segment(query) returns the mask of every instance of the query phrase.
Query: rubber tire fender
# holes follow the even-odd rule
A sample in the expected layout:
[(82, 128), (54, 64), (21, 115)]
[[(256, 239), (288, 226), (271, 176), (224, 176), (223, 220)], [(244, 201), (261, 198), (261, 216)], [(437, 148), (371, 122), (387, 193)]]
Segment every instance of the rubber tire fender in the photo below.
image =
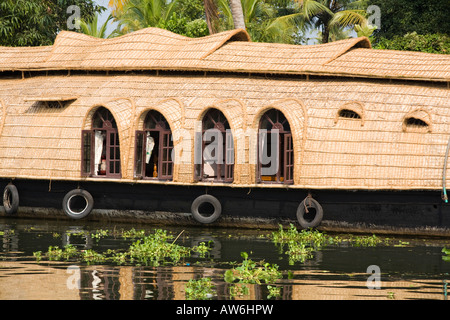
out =
[(3, 205), (5, 209), (6, 214), (11, 215), (16, 213), (18, 209), (19, 205), (19, 194), (16, 186), (12, 184), (8, 184), (5, 188), (3, 194)]
[[(220, 216), (222, 212), (222, 207), (220, 201), (212, 195), (205, 194), (196, 198), (193, 202), (191, 206), (191, 212), (195, 220), (201, 223), (207, 224), (212, 223), (217, 220)], [(199, 212), (199, 209), (202, 204), (207, 202), (213, 205), (215, 211), (211, 215), (207, 216), (203, 215)]]
[[(323, 209), (319, 202), (311, 197), (307, 197), (302, 201), (298, 207), (297, 212), (297, 219), (301, 227), (305, 229), (317, 227), (321, 222), (323, 218)], [(313, 208), (317, 211), (316, 212), (314, 219), (312, 221), (308, 221), (305, 219), (306, 209), (310, 210), (308, 209)]]
[[(67, 193), (63, 199), (62, 205), (64, 213), (69, 217), (73, 219), (80, 219), (84, 218), (90, 214), (92, 210), (94, 205), (94, 201), (92, 195), (87, 191), (83, 189), (73, 189)], [(86, 207), (82, 211), (78, 212), (73, 211), (70, 207), (70, 202), (72, 198), (77, 197), (75, 196), (80, 196), (84, 198), (86, 202)]]

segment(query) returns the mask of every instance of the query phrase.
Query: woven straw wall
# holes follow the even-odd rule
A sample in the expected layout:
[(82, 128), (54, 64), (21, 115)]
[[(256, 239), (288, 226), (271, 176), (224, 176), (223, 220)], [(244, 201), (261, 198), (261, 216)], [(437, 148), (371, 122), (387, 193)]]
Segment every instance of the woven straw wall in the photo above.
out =
[(1, 136), (4, 123), (6, 111), (6, 109), (2, 100), (0, 98), (0, 136)]
[[(178, 155), (188, 160), (175, 166), (174, 183), (193, 183), (193, 155), (187, 146), (193, 147), (195, 125), (211, 107), (222, 111), (229, 121), (237, 148), (234, 186), (248, 186), (256, 183), (255, 166), (251, 160), (255, 155), (256, 132), (261, 115), (271, 108), (279, 109), (289, 121), (294, 141), (294, 187), (310, 188), (415, 189), (441, 189), (445, 150), (450, 134), (450, 91), (443, 86), (411, 83), (390, 83), (386, 81), (361, 81), (335, 78), (311, 80), (207, 75), (185, 76), (179, 74), (161, 75), (97, 75), (40, 76), (19, 80), (0, 80), (0, 108), (4, 106), (4, 114), (0, 119), (3, 124), (0, 139), (0, 176), (75, 180), (81, 178), (81, 130), (90, 128), (92, 115), (98, 106), (104, 106), (112, 112), (118, 124), (122, 159), (122, 181), (133, 180), (134, 164), (134, 130), (141, 130), (147, 112), (153, 109), (163, 113), (174, 133), (174, 142)], [(64, 109), (46, 109), (42, 104), (28, 100), (34, 97), (65, 96), (69, 94), (78, 98)], [(412, 132), (404, 128), (404, 119), (411, 114), (430, 123), (428, 132)], [(337, 116), (340, 109), (354, 110), (362, 115), (361, 119), (346, 119)]]

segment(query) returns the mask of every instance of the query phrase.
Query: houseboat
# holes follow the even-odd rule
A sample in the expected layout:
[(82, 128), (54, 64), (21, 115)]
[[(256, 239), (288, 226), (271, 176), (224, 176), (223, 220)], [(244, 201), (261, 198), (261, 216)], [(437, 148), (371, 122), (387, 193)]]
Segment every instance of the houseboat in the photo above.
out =
[(447, 162), (450, 145), (450, 55), (373, 49), (366, 37), (353, 38), (320, 45), (295, 45), (252, 42), (246, 31), (239, 29), (199, 38), (189, 38), (156, 28), (148, 28), (112, 39), (100, 39), (69, 31), (60, 32), (52, 46), (32, 47), (0, 47), (0, 186), (3, 191), (2, 215), (28, 218), (51, 217), (66, 219), (156, 220), (175, 215), (171, 222), (227, 226), (260, 226), (290, 221), (301, 228), (362, 226), (390, 230), (434, 231), (450, 236), (450, 211), (446, 189), (449, 172)]

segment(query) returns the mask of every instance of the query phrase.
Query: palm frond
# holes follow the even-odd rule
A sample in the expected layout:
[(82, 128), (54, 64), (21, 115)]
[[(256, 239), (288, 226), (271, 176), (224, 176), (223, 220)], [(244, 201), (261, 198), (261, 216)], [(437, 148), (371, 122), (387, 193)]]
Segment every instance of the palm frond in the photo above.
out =
[(283, 28), (281, 29), (289, 28), (302, 29), (305, 23), (305, 18), (303, 14), (301, 13), (296, 13), (292, 14), (278, 17), (272, 21), (268, 27), (269, 28)]
[(123, 8), (127, 3), (130, 0), (109, 0), (108, 6), (111, 8), (112, 8), (112, 13), (114, 14), (119, 11), (123, 9)]
[(262, 1), (256, 0), (242, 0), (242, 5), (244, 13), (244, 18), (246, 23), (249, 23), (255, 17), (257, 12), (259, 8), (258, 7), (261, 2)]
[(295, 0), (300, 3), (301, 11), (303, 14), (305, 18), (310, 19), (319, 14), (324, 14), (333, 15), (333, 12), (325, 5), (318, 1), (312, 0)]
[(358, 24), (362, 25), (366, 22), (365, 11), (363, 10), (344, 10), (336, 13), (334, 15), (330, 22), (330, 27), (337, 25), (344, 27), (354, 26), (354, 25)]
[(91, 20), (87, 21), (82, 20), (78, 20), (78, 21), (80, 25), (80, 31), (85, 34), (95, 37), (100, 38), (107, 38), (112, 36), (113, 35), (106, 36), (107, 26), (108, 28), (108, 22), (113, 18), (111, 14), (101, 26), (98, 26), (98, 14), (96, 14)]

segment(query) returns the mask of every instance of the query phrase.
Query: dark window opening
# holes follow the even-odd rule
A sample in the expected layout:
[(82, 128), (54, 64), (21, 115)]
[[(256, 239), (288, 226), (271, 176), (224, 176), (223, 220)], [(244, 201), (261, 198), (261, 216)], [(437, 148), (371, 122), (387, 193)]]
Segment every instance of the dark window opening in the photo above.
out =
[(347, 109), (344, 109), (340, 110), (338, 115), (342, 118), (353, 119), (361, 119), (361, 116), (356, 112), (352, 110)]
[(202, 130), (201, 135), (197, 135), (196, 144), (201, 145), (201, 149), (197, 151), (202, 155), (200, 159), (195, 166), (195, 174), (198, 180), (211, 181), (232, 182), (234, 178), (234, 141), (228, 121), (221, 111), (214, 109), (210, 109), (203, 118), (202, 123)]
[(105, 177), (121, 177), (120, 145), (118, 131), (116, 122), (110, 111), (104, 107), (100, 107), (94, 114), (92, 121), (92, 130), (82, 130), (82, 174), (86, 176)]
[(263, 115), (260, 122), (258, 138), (258, 173), (259, 181), (265, 183), (284, 183), (289, 184), (293, 183), (294, 163), (294, 158), (293, 139), (290, 130), (290, 126), (284, 115), (279, 111), (275, 109), (271, 109)]
[(42, 107), (50, 109), (61, 109), (65, 108), (68, 104), (68, 102), (66, 101), (39, 101), (38, 103), (38, 107)]
[(172, 133), (169, 124), (162, 114), (153, 110), (148, 113), (144, 122), (144, 130), (140, 130), (136, 132), (135, 152), (135, 177), (139, 177), (149, 179), (169, 180), (173, 178), (173, 161), (172, 157), (173, 143)]
[(24, 101), (27, 102), (31, 101), (34, 102), (28, 111), (29, 112), (39, 112), (43, 110), (59, 112), (61, 110), (67, 107), (77, 99), (77, 97), (51, 97), (45, 98), (39, 97), (35, 98), (31, 97), (32, 98), (24, 98)]
[(405, 123), (407, 128), (428, 129), (428, 124), (424, 121), (420, 119), (412, 117), (405, 119)]

